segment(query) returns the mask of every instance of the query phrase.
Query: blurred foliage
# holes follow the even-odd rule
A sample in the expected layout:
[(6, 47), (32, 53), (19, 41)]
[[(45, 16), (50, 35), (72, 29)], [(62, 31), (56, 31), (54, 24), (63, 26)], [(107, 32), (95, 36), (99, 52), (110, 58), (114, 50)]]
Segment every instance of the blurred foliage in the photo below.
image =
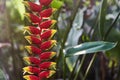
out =
[(53, 0), (51, 4), (51, 7), (58, 9), (62, 6), (63, 6), (63, 2), (55, 0)]
[(3, 73), (3, 72), (0, 68), (0, 80), (5, 80)]
[[(0, 16), (1, 14), (0, 22), (1, 20), (0, 29), (1, 30), (0, 33), (1, 37), (0, 42), (0, 65), (1, 65), (0, 67), (2, 67), (3, 73), (2, 77), (6, 77), (5, 78), (5, 79), (3, 78), (3, 80), (17, 80), (15, 79), (22, 80), (22, 74), (21, 70), (23, 65), (22, 57), (20, 57), (24, 54), (21, 54), (25, 51), (20, 47), (24, 47), (24, 45), (25, 41), (24, 43), (23, 33), (22, 29), (24, 24), (23, 20), (24, 18), (23, 13), (25, 12), (25, 8), (23, 4), (22, 5), (22, 0), (2, 0), (1, 2), (0, 0), (1, 4)], [(21, 63), (19, 64), (16, 63)], [(19, 72), (16, 72), (17, 71)]]

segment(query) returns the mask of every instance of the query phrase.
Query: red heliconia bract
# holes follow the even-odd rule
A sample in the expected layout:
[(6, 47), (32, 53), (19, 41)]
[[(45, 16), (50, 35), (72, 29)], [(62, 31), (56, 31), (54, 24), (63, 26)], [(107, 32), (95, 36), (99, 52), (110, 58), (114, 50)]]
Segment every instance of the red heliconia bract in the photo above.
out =
[(49, 69), (49, 68), (51, 64), (51, 62), (44, 62), (39, 65), (40, 69)]
[(49, 71), (43, 71), (40, 73), (39, 74), (40, 79), (48, 78), (52, 76), (54, 73), (55, 75), (55, 71), (51, 70), (47, 70)]
[(53, 58), (56, 54), (56, 52), (44, 52), (42, 53), (41, 53), (39, 57), (40, 57), (41, 60), (48, 60)]
[(39, 66), (41, 70), (44, 69), (42, 70), (47, 69), (55, 69), (56, 63), (54, 62), (44, 62), (39, 65)]
[(40, 73), (40, 69), (38, 67), (28, 66), (23, 68), (24, 72), (28, 72), (30, 74), (36, 74)]
[(34, 36), (25, 36), (25, 39), (31, 44), (39, 44), (40, 46), (41, 42), (41, 39)]
[(27, 75), (23, 76), (24, 79), (29, 80), (40, 80), (39, 77), (38, 77), (34, 75)]
[(25, 15), (28, 19), (29, 21), (35, 24), (39, 24), (41, 22), (42, 18), (35, 15), (31, 13), (25, 13)]
[(51, 0), (39, 0), (40, 4), (46, 6), (47, 6), (53, 1)]
[(52, 29), (53, 30), (48, 30), (44, 32), (40, 35), (41, 39), (45, 39), (46, 40), (52, 38), (53, 36), (57, 31)]
[(27, 26), (23, 28), (27, 31), (28, 31), (28, 33), (32, 34), (36, 34), (36, 35), (41, 33), (41, 29), (40, 31), (37, 27), (31, 26)]
[(54, 8), (50, 8), (46, 9), (40, 12), (40, 16), (44, 18), (50, 17), (56, 9)]
[(41, 44), (40, 47), (41, 50), (47, 50), (51, 49), (55, 44), (56, 46), (56, 40), (48, 40), (50, 41), (46, 41)]
[(32, 53), (37, 54), (41, 54), (42, 53), (41, 49), (37, 48), (39, 47), (31, 46), (25, 46), (25, 47), (30, 54), (34, 54)]
[(56, 20), (49, 20), (45, 21), (40, 23), (42, 24), (39, 25), (41, 29), (46, 29), (51, 28), (52, 25), (55, 24)]
[(42, 5), (39, 5), (29, 1), (23, 1), (23, 4), (27, 7), (34, 12), (40, 12), (42, 8)]
[(36, 64), (36, 65), (40, 64), (40, 60), (38, 58), (32, 57), (25, 57), (23, 58), (24, 60), (25, 61), (29, 64)]

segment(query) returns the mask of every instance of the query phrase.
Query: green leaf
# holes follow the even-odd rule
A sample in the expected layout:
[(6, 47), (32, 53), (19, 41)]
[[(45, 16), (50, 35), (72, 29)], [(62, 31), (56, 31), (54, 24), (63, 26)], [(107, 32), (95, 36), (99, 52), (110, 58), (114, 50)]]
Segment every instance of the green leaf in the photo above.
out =
[(14, 6), (16, 10), (18, 10), (19, 13), (18, 16), (19, 14), (22, 21), (24, 19), (24, 15), (23, 15), (25, 12), (25, 8), (22, 2), (24, 0), (18, 0), (20, 1), (16, 0), (13, 0), (11, 1)]
[(72, 47), (65, 50), (66, 54), (65, 56), (68, 57), (72, 56), (85, 54), (98, 52), (103, 51), (109, 50), (115, 47), (116, 45), (116, 43), (106, 42), (101, 41), (98, 41), (94, 42), (88, 42), (75, 46)]
[(58, 10), (62, 5), (63, 7), (63, 2), (58, 0), (53, 0), (51, 4), (52, 9), (53, 8), (57, 8)]
[(105, 20), (107, 9), (108, 4), (107, 6), (107, 0), (102, 0), (102, 4), (100, 10), (99, 18), (100, 22), (99, 20), (99, 27), (102, 40), (104, 35), (105, 22), (107, 20)]

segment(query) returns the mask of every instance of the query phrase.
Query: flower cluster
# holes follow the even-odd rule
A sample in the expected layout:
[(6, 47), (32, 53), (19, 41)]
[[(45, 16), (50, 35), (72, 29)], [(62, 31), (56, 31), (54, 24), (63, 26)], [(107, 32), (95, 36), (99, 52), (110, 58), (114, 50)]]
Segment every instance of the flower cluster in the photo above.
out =
[(56, 20), (52, 20), (51, 18), (52, 14), (57, 10), (55, 9), (50, 7), (52, 0), (39, 0), (40, 4), (37, 4), (33, 2), (29, 1), (23, 1), (23, 4), (32, 12), (30, 13), (25, 13), (26, 18), (32, 23), (32, 24), (33, 25), (24, 27), (24, 29), (28, 34), (25, 38), (28, 42), (31, 45), (25, 46), (25, 47), (28, 52), (31, 55), (27, 57), (22, 58), (28, 63), (28, 66), (27, 66), (23, 68), (24, 74), (23, 78), (27, 80), (42, 80), (48, 78), (49, 78), (55, 73), (56, 67), (56, 62), (52, 62), (51, 60), (56, 54), (56, 52), (50, 50), (55, 44), (56, 46), (56, 40), (52, 40), (52, 38), (56, 32), (56, 30), (52, 28), (56, 22)]

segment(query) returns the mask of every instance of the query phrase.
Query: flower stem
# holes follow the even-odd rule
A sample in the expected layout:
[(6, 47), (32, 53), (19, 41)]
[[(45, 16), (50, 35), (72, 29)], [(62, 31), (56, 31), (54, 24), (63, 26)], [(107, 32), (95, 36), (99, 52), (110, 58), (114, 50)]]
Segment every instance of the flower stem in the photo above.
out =
[(74, 80), (77, 80), (77, 78), (79, 74), (84, 61), (86, 56), (86, 54), (84, 55), (83, 56), (80, 64), (76, 75), (75, 76)]
[(95, 53), (92, 58), (89, 64), (87, 69), (83, 78), (83, 80), (86, 80), (86, 78), (88, 74), (93, 63), (95, 59), (97, 54)]
[(104, 39), (105, 41), (108, 36), (110, 32), (116, 23), (120, 15), (120, 12), (119, 12), (116, 18), (113, 22), (110, 27), (107, 31), (104, 37)]
[(69, 80), (72, 80), (72, 78), (74, 74), (76, 68), (79, 61), (80, 55), (77, 59), (73, 69), (70, 75)]

